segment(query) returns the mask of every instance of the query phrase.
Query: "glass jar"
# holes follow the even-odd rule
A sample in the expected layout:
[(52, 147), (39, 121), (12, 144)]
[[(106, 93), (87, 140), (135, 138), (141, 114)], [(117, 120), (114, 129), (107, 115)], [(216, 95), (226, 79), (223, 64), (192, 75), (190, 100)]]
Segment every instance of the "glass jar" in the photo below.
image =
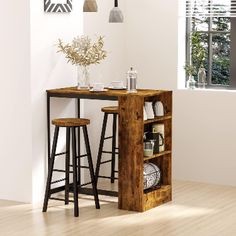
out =
[(85, 90), (89, 90), (90, 88), (90, 77), (89, 68), (90, 67), (86, 66), (77, 65), (77, 83), (78, 89)]
[(132, 67), (131, 67), (129, 71), (127, 73), (127, 91), (130, 93), (136, 93), (137, 91), (137, 71), (134, 71)]

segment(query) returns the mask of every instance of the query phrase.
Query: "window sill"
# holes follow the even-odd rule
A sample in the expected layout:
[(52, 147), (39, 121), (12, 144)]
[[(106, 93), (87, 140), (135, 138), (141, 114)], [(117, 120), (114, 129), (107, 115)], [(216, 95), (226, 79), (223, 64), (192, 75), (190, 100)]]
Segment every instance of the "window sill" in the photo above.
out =
[(192, 89), (184, 88), (180, 88), (176, 90), (180, 91), (184, 91), (195, 92), (225, 92), (234, 93), (236, 92), (236, 88), (212, 88), (198, 89), (200, 88)]

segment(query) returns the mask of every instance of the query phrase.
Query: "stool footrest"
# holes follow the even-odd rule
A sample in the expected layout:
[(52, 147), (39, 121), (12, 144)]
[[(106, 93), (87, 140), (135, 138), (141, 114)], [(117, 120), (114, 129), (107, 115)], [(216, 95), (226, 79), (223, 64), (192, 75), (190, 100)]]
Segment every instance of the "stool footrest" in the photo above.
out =
[(62, 179), (61, 179), (51, 182), (51, 184), (53, 184), (61, 182), (67, 180), (64, 178)]
[[(105, 176), (100, 176), (99, 174), (98, 178), (100, 178), (111, 179), (111, 177)], [(113, 178), (118, 180), (118, 178), (117, 177)]]
[(94, 182), (90, 182), (86, 183), (79, 185), (77, 186), (82, 187), (88, 185), (93, 183)]
[[(108, 154), (112, 154), (112, 152), (110, 151), (102, 151), (102, 153)], [(116, 152), (114, 153), (118, 155), (120, 153)]]
[(81, 158), (86, 157), (89, 155), (87, 154), (82, 154), (84, 155), (77, 156), (77, 158)]
[(113, 160), (106, 160), (108, 161), (104, 161), (99, 164), (104, 164), (109, 163)]
[[(64, 170), (57, 169), (53, 169), (54, 172), (66, 173), (66, 171)], [(69, 173), (73, 173), (73, 171), (69, 171)]]
[(112, 136), (107, 136), (109, 137), (105, 137), (104, 140), (112, 139), (114, 137)]
[[(65, 199), (53, 197), (51, 197), (48, 199), (60, 201), (65, 201)], [(73, 200), (69, 200), (69, 202), (75, 202)]]
[(80, 168), (89, 169), (89, 167), (87, 166), (80, 166)]
[(63, 152), (61, 153), (55, 154), (55, 156), (59, 156), (67, 154), (67, 152)]

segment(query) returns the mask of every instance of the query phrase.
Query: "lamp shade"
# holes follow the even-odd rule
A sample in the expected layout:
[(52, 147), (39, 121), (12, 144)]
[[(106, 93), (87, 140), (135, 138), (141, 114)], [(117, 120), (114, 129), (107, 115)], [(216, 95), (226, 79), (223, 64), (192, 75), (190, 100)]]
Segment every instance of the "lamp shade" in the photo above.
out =
[(96, 0), (86, 0), (84, 1), (83, 12), (97, 12), (98, 9)]
[(109, 18), (109, 22), (112, 23), (123, 23), (124, 19), (124, 17), (121, 10), (119, 9), (118, 4), (118, 0), (115, 0), (115, 5), (113, 9), (111, 10)]

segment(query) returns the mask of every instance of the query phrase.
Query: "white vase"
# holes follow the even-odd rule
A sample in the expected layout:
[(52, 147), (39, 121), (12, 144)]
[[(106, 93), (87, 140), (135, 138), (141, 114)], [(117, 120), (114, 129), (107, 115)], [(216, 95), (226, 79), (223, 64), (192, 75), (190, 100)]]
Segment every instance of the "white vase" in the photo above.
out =
[(147, 119), (154, 119), (154, 113), (153, 109), (152, 102), (145, 102), (145, 108), (147, 116)]
[(83, 66), (77, 65), (77, 81), (78, 89), (85, 90), (89, 90), (90, 88), (90, 80), (89, 67), (87, 66)]
[(206, 73), (205, 68), (201, 68), (203, 67), (199, 68), (198, 75), (198, 80), (197, 85), (198, 83), (198, 88), (200, 88), (204, 89), (206, 85)]
[(195, 89), (196, 87), (196, 82), (193, 76), (189, 76), (189, 78), (187, 82), (187, 88), (191, 89)]
[(156, 116), (164, 116), (164, 107), (162, 102), (158, 101), (157, 101), (154, 106), (155, 117)]

